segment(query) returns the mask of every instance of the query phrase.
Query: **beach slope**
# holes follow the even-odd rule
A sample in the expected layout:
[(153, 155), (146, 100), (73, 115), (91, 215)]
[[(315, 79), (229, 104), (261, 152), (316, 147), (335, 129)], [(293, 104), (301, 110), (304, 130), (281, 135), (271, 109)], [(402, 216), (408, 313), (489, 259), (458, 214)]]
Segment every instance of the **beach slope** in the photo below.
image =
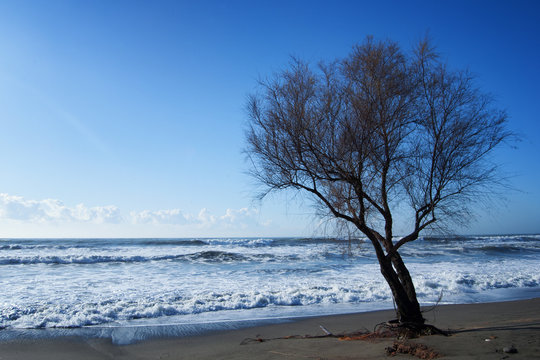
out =
[[(113, 345), (109, 339), (88, 339), (72, 338), (31, 340), (23, 339), (0, 343), (0, 359), (48, 359), (52, 360), (69, 359), (377, 359), (386, 358), (385, 348), (393, 345), (394, 339), (379, 339), (344, 341), (336, 338), (276, 339), (293, 335), (325, 335), (320, 326), (335, 334), (373, 329), (376, 324), (391, 319), (393, 311), (374, 312), (309, 318), (278, 324), (212, 333), (194, 337), (153, 339), (138, 343), (124, 346)], [(540, 359), (540, 297), (536, 299), (493, 303), (439, 306), (425, 315), (429, 323), (454, 333), (450, 336), (427, 336), (408, 341), (423, 344), (437, 352), (445, 359)], [(515, 353), (507, 353), (502, 349), (513, 347), (517, 349)], [(403, 359), (414, 357), (400, 354), (394, 358)], [(246, 339), (264, 339), (264, 341), (246, 341)]]

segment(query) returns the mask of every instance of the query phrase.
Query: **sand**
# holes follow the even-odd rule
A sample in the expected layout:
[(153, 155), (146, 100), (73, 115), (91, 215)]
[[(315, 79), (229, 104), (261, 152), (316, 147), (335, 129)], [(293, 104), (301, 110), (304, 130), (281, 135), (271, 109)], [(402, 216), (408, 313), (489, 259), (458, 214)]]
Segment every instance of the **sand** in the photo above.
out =
[[(416, 359), (412, 356), (400, 354), (393, 357), (386, 356), (385, 348), (393, 345), (395, 339), (382, 339), (343, 341), (336, 338), (280, 339), (242, 343), (246, 338), (272, 339), (293, 335), (324, 335), (321, 325), (335, 334), (371, 329), (376, 325), (393, 317), (392, 310), (364, 313), (308, 318), (285, 323), (210, 333), (205, 335), (191, 337), (154, 339), (130, 345), (113, 345), (109, 339), (85, 339), (64, 337), (59, 339), (21, 339), (0, 342), (0, 360), (17, 359), (179, 359), (380, 359), (388, 358), (403, 359)], [(540, 297), (536, 299), (493, 303), (458, 305), (442, 305), (424, 315), (429, 323), (454, 332), (451, 336), (426, 336), (408, 341), (424, 344), (442, 355), (441, 359), (540, 359)], [(513, 346), (517, 349), (517, 353), (504, 353), (503, 348)]]

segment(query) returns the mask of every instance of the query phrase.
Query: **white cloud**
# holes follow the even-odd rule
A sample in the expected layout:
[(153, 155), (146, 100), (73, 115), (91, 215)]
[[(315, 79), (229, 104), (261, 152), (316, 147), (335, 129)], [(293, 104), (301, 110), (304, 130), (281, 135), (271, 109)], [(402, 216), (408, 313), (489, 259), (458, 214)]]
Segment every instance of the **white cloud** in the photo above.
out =
[(239, 226), (245, 228), (250, 225), (256, 224), (259, 213), (257, 209), (250, 208), (232, 209), (228, 208), (226, 211), (225, 215), (221, 216), (220, 219), (221, 223), (229, 227), (234, 226)]
[(213, 215), (211, 213), (207, 208), (202, 208), (204, 209), (201, 209), (198, 215), (195, 219), (197, 219), (193, 222), (204, 225), (208, 226), (212, 225), (216, 223), (216, 217)]
[(223, 216), (215, 216), (206, 208), (202, 208), (196, 216), (191, 214), (185, 213), (178, 209), (166, 209), (154, 211), (146, 210), (139, 212), (131, 212), (130, 216), (133, 223), (138, 224), (171, 225), (196, 225), (201, 228), (216, 227), (222, 226), (231, 227), (238, 226), (244, 228), (250, 223), (255, 223), (259, 212), (255, 209), (246, 208), (236, 209), (228, 208)]
[(122, 221), (120, 210), (115, 206), (109, 206), (87, 207), (83, 204), (79, 204), (74, 207), (65, 206), (62, 201), (54, 199), (34, 200), (26, 200), (23, 197), (0, 193), (0, 218), (4, 219), (34, 222), (40, 223), (74, 221), (75, 222), (110, 223), (118, 223)]
[(119, 208), (113, 205), (87, 208), (82, 204), (78, 204), (75, 208), (71, 209), (72, 218), (77, 221), (86, 221), (98, 223), (119, 223), (123, 221), (120, 210)]
[(241, 219), (248, 217), (259, 214), (258, 213), (258, 211), (254, 209), (245, 208), (237, 209), (239, 210), (231, 209), (230, 208), (226, 210), (226, 214), (220, 218), (222, 219), (222, 220), (229, 223), (234, 223)]
[(244, 207), (239, 209), (228, 208), (223, 215), (214, 215), (208, 208), (203, 208), (195, 214), (185, 212), (178, 208), (155, 210), (131, 211), (127, 216), (123, 216), (121, 210), (115, 205), (89, 207), (81, 203), (74, 206), (65, 205), (61, 200), (53, 199), (33, 200), (0, 192), (0, 221), (8, 221), (15, 226), (29, 229), (32, 225), (41, 235), (40, 229), (45, 229), (50, 225), (57, 228), (60, 224), (63, 232), (68, 229), (77, 229), (84, 234), (110, 232), (110, 233), (149, 234), (153, 236), (164, 233), (171, 234), (193, 234), (198, 237), (204, 234), (244, 234), (247, 230), (256, 231), (269, 226), (270, 221), (261, 221), (258, 209)]
[(191, 222), (191, 218), (189, 215), (185, 215), (180, 209), (168, 209), (166, 210), (162, 210), (154, 211), (146, 210), (139, 212), (130, 211), (130, 215), (133, 223), (138, 224), (167, 224), (182, 225), (187, 224)]

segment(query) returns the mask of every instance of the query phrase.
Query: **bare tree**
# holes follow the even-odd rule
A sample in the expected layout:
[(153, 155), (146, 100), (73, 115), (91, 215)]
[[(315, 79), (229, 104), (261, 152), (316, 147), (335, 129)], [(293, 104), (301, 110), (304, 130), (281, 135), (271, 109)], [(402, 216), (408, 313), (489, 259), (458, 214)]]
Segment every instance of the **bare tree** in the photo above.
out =
[[(490, 162), (490, 152), (511, 135), (505, 128), (507, 114), (494, 107), (491, 98), (476, 88), (472, 77), (467, 71), (451, 71), (440, 59), (427, 40), (422, 41), (409, 53), (404, 53), (397, 43), (389, 41), (375, 41), (369, 36), (363, 43), (355, 47), (347, 58), (314, 68), (295, 58), (288, 68), (271, 79), (260, 81), (260, 93), (251, 96), (248, 103), (249, 125), (246, 151), (253, 164), (252, 173), (265, 189), (263, 196), (272, 190), (297, 189), (311, 195), (317, 204), (335, 218), (349, 223), (368, 238), (374, 248), (382, 274), (390, 287), (401, 323), (423, 326), (424, 322), (412, 279), (399, 253), (401, 246), (417, 239), (422, 231), (443, 220), (459, 218), (468, 212), (468, 206), (498, 180), (496, 166)], [(398, 206), (402, 208), (406, 203), (409, 208), (411, 232), (401, 238), (394, 235), (394, 218)]]

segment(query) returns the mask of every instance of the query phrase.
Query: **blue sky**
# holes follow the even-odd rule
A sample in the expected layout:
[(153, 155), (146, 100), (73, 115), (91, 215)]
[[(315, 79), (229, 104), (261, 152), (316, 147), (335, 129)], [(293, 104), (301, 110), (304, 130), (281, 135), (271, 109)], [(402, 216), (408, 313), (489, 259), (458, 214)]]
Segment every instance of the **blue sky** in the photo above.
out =
[(244, 107), (247, 95), (255, 89), (257, 79), (285, 67), (292, 55), (314, 62), (346, 56), (353, 45), (371, 34), (380, 39), (390, 38), (408, 48), (428, 32), (452, 67), (467, 67), (478, 76), (479, 86), (495, 95), (499, 105), (510, 113), (510, 129), (524, 136), (517, 149), (501, 149), (497, 154), (517, 191), (508, 192), (504, 201), (494, 201), (497, 206), (479, 207), (477, 219), (470, 227), (453, 229), (461, 233), (540, 233), (540, 147), (539, 92), (540, 76), (540, 3), (533, 1), (195, 1), (5, 1), (0, 2), (0, 145), (0, 237), (98, 237), (283, 236), (292, 235), (309, 236), (321, 230), (308, 200), (289, 194), (273, 195), (261, 203), (254, 201), (255, 187), (245, 172), (249, 168), (242, 153), (246, 118)]

